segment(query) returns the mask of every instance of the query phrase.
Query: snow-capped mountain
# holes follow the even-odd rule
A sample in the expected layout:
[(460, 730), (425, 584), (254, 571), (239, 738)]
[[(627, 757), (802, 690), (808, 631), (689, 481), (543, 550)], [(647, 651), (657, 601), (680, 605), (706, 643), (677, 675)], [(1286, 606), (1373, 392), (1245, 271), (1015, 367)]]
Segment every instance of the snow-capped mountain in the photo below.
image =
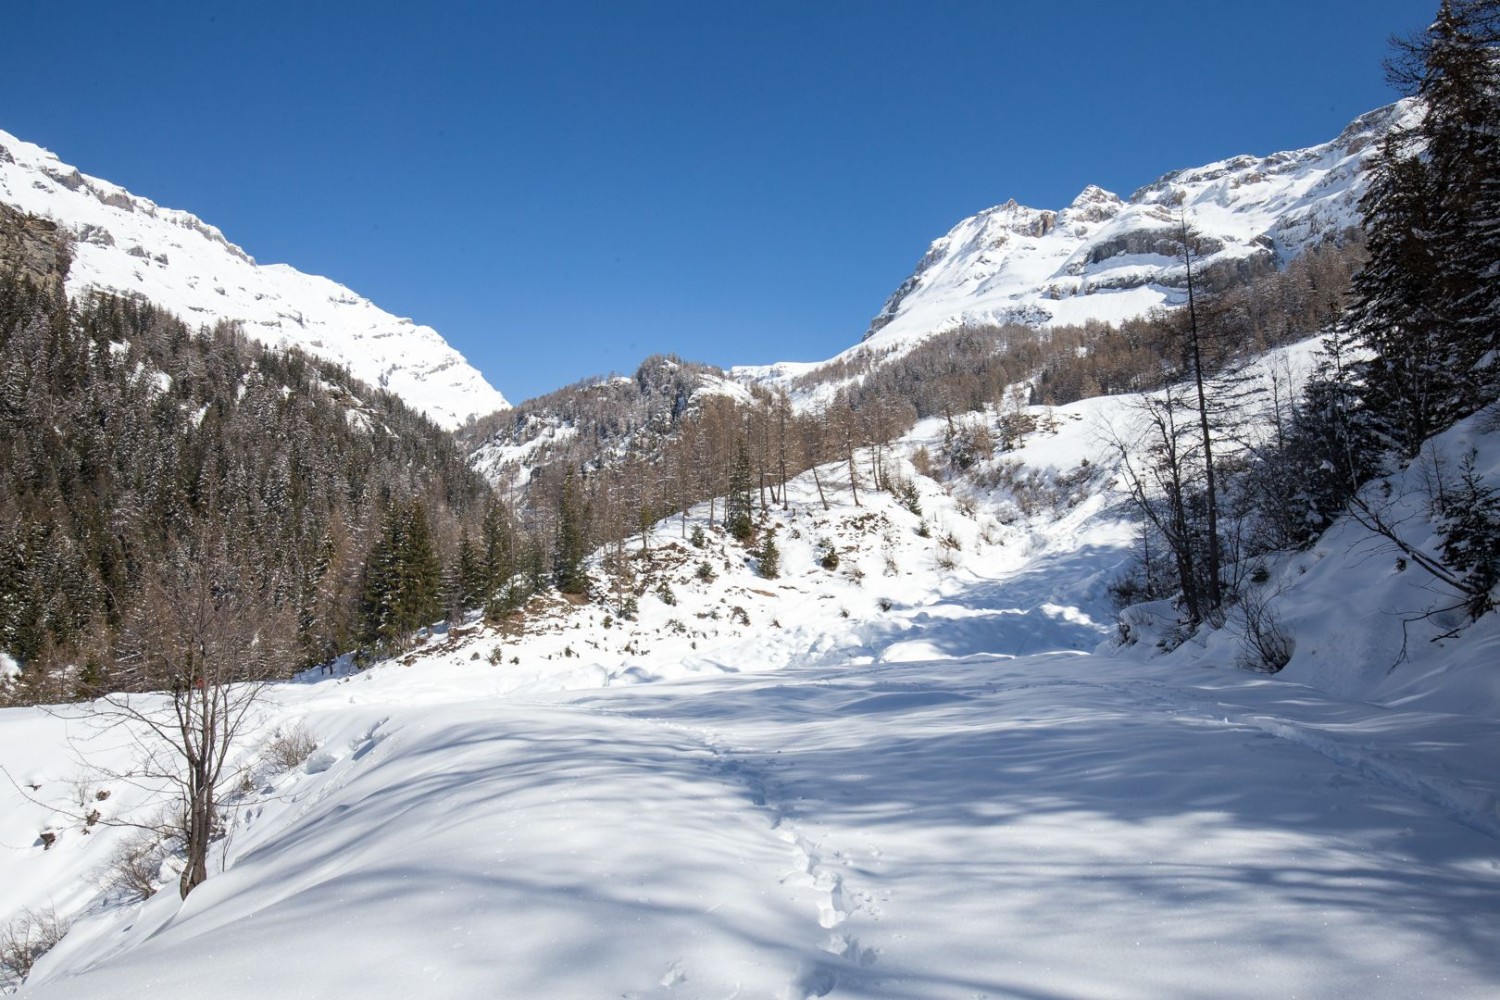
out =
[(1201, 242), (1194, 268), (1206, 272), (1244, 269), (1254, 260), (1283, 261), (1326, 236), (1359, 224), (1358, 202), (1364, 190), (1367, 164), (1383, 135), (1416, 107), (1407, 101), (1360, 116), (1330, 143), (1261, 157), (1246, 155), (1168, 174), (1124, 199), (1091, 184), (1061, 211), (1031, 209), (1011, 201), (964, 220), (931, 245), (912, 275), (891, 295), (864, 335), (867, 342), (892, 343), (965, 324), (1021, 323), (1032, 326), (1118, 320), (1178, 303), (1185, 294), (1185, 269), (1180, 253), (1180, 230), (1184, 220)]
[(76, 241), (67, 286), (70, 295), (96, 289), (143, 297), (196, 324), (238, 319), (247, 335), (270, 346), (296, 347), (348, 367), (356, 377), (389, 390), (442, 426), (453, 429), (469, 418), (508, 407), (506, 399), (432, 328), (391, 314), (332, 279), (303, 273), (286, 264), (261, 265), (217, 229), (185, 211), (165, 208), (107, 181), (85, 175), (44, 149), (0, 130), (0, 202), (60, 223)]
[[(1305, 248), (1360, 223), (1358, 203), (1366, 187), (1367, 168), (1383, 135), (1421, 113), (1410, 99), (1364, 114), (1326, 144), (1263, 156), (1244, 155), (1167, 174), (1125, 199), (1091, 184), (1063, 210), (1033, 209), (1010, 201), (963, 220), (931, 245), (911, 275), (890, 295), (861, 340), (839, 357), (867, 348), (900, 353), (931, 336), (956, 329), (1014, 323), (1040, 327), (1098, 321), (1115, 322), (1185, 302), (1185, 269), (1179, 245), (1184, 220), (1197, 239), (1194, 275), (1212, 285), (1294, 257)], [(735, 371), (749, 380), (773, 382), (806, 374), (818, 364), (788, 363)]]

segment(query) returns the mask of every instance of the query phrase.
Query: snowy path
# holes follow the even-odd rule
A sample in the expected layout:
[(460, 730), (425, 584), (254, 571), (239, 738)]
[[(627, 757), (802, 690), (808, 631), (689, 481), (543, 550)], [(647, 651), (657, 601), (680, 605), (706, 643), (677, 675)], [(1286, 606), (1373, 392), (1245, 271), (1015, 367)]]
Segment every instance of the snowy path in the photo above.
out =
[(1500, 990), (1500, 856), (1494, 793), (1500, 736), (1488, 722), (1342, 703), (1288, 683), (1196, 667), (1190, 674), (1089, 656), (1056, 655), (813, 669), (565, 694), (533, 704), (500, 699), (415, 707), (400, 704), (400, 686), (322, 684), (307, 697), (308, 721), (333, 748), (242, 816), (231, 842), (231, 866), (179, 908), (170, 898), (83, 924), (50, 958), (25, 996), (188, 997), (212, 983), (221, 997), (872, 997), (885, 998), (1492, 997)]

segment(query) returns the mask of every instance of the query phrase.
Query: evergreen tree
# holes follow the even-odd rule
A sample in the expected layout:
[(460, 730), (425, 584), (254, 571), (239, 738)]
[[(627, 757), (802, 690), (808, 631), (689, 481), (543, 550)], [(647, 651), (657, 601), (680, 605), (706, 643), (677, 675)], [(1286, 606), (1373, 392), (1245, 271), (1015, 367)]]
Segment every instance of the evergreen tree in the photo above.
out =
[(1481, 479), (1474, 466), (1474, 456), (1472, 452), (1464, 458), (1457, 487), (1440, 502), (1442, 545), (1441, 549), (1445, 563), (1463, 576), (1464, 607), (1475, 621), (1494, 606), (1493, 591), (1500, 582), (1500, 494)]
[(1496, 60), (1500, 6), (1495, 0), (1445, 0), (1426, 33), (1399, 46), (1404, 57), (1392, 65), (1392, 77), (1424, 101), (1421, 121), (1409, 132), (1392, 132), (1385, 141), (1363, 204), (1370, 260), (1355, 278), (1356, 301), (1345, 317), (1346, 328), (1360, 334), (1374, 355), (1365, 378), (1364, 401), (1390, 449), (1411, 458), (1425, 439), (1495, 397), (1496, 332), (1496, 220), (1500, 218), (1500, 150), (1500, 66)]
[(381, 534), (366, 559), (364, 577), (362, 604), (365, 640), (381, 646), (399, 646), (405, 638), (402, 581), (403, 574), (402, 554), (405, 543), (405, 524), (399, 505), (393, 504), (387, 508), (382, 524)]
[(441, 567), (433, 546), (424, 506), (419, 499), (407, 504), (394, 502), (387, 508), (380, 537), (367, 558), (363, 596), (366, 640), (382, 646), (403, 648), (413, 632), (435, 621), (441, 613)]
[(491, 588), (480, 549), (470, 539), (465, 531), (461, 536), (454, 575), (454, 597), (450, 604), (460, 613), (483, 607), (488, 599)]
[(425, 505), (418, 497), (404, 511), (405, 526), (403, 547), (401, 551), (403, 571), (402, 590), (403, 625), (409, 633), (436, 621), (442, 615), (442, 567), (434, 543)]
[(725, 499), (725, 523), (732, 536), (743, 544), (754, 536), (752, 472), (750, 458), (745, 443), (740, 440), (732, 467), (728, 493)]
[(1275, 459), (1281, 472), (1265, 499), (1266, 505), (1287, 521), (1283, 542), (1301, 546), (1326, 530), (1344, 509), (1359, 486), (1377, 471), (1374, 462), (1379, 452), (1376, 433), (1360, 403), (1355, 364), (1350, 361), (1351, 343), (1346, 335), (1336, 331), (1323, 339), (1322, 351), (1291, 420), (1281, 452)]
[(1385, 138), (1369, 189), (1360, 205), (1365, 215), (1369, 260), (1354, 279), (1356, 302), (1345, 316), (1345, 328), (1358, 333), (1373, 356), (1366, 366), (1362, 390), (1363, 402), (1388, 447), (1405, 457), (1413, 457), (1423, 441), (1453, 419), (1464, 395), (1459, 386), (1462, 370), (1448, 353), (1453, 325), (1449, 304), (1435, 294), (1443, 251), (1440, 245), (1427, 237), (1435, 228), (1435, 188), (1438, 182), (1428, 161), (1404, 151), (1406, 137), (1393, 132)]
[(565, 475), (559, 491), (557, 503), (557, 524), (553, 563), (553, 583), (561, 593), (580, 595), (588, 591), (588, 579), (583, 566), (587, 551), (587, 511), (575, 476), (571, 468)]
[(779, 562), (780, 554), (773, 537), (768, 534), (760, 549), (758, 559), (758, 572), (761, 577), (768, 579), (776, 579), (779, 575)]

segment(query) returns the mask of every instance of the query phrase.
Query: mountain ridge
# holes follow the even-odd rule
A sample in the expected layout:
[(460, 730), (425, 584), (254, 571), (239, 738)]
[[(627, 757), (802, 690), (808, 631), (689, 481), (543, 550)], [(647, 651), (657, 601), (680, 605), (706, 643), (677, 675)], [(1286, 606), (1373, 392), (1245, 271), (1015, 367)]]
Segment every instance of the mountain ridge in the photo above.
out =
[[(967, 217), (930, 245), (913, 272), (885, 301), (860, 343), (911, 339), (965, 322), (1019, 322), (1034, 326), (1129, 318), (1159, 306), (1173, 306), (1184, 283), (1176, 228), (1184, 220), (1204, 244), (1194, 265), (1206, 271), (1258, 258), (1281, 263), (1316, 241), (1357, 224), (1367, 159), (1381, 136), (1416, 113), (1416, 103), (1406, 100), (1360, 115), (1328, 143), (1261, 156), (1242, 155), (1169, 172), (1123, 199), (1097, 185), (1088, 185), (1066, 209), (1031, 209), (1012, 200)], [(1128, 294), (1128, 302), (1108, 304), (1092, 295)]]
[(302, 272), (288, 264), (261, 264), (212, 225), (186, 211), (164, 207), (107, 180), (88, 176), (42, 147), (0, 130), (0, 203), (56, 223), (73, 239), (73, 256), (66, 289), (75, 297), (94, 289), (143, 298), (176, 313), (193, 325), (238, 320), (249, 337), (272, 347), (296, 347), (349, 368), (359, 379), (391, 391), (450, 431), (469, 419), (509, 407), (508, 401), (433, 328), (391, 314), (335, 280)]
[(1211, 291), (1279, 266), (1326, 239), (1338, 239), (1361, 223), (1358, 204), (1366, 186), (1367, 164), (1384, 133), (1410, 124), (1421, 108), (1412, 98), (1361, 114), (1326, 143), (1263, 155), (1242, 154), (1168, 172), (1124, 197), (1090, 183), (1063, 209), (1036, 209), (1009, 199), (960, 220), (927, 247), (910, 274), (888, 296), (858, 341), (827, 360), (735, 367), (732, 374), (746, 382), (791, 388), (804, 404), (829, 392), (807, 392), (808, 383), (821, 381), (818, 370), (863, 355), (871, 366), (886, 363), (933, 337), (965, 328), (1081, 326), (1091, 322), (1115, 324), (1186, 303), (1186, 272), (1181, 255), (1180, 225), (1185, 220), (1195, 239), (1193, 275), (1196, 286)]

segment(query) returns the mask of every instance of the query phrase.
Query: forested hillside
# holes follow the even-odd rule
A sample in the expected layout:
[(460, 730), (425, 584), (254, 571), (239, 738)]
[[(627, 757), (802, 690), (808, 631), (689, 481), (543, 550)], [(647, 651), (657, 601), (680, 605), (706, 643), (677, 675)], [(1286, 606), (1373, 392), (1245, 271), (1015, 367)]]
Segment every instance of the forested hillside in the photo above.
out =
[[(244, 613), (262, 619), (266, 635), (286, 638), (278, 672), (340, 653), (375, 635), (392, 598), (370, 590), (365, 565), (389, 521), (421, 520), (433, 556), (452, 561), (465, 526), (481, 527), (488, 491), (448, 435), (388, 393), (370, 389), (333, 365), (300, 353), (266, 350), (229, 325), (197, 332), (145, 302), (102, 295), (71, 303), (61, 293), (67, 250), (48, 224), (6, 212), (0, 274), (0, 641), (6, 655), (21, 670), (14, 697), (55, 699), (124, 686), (149, 686), (161, 680), (142, 674), (128, 642), (132, 622), (165, 581), (201, 576), (215, 592), (233, 591)], [(421, 611), (402, 623), (409, 628), (438, 617), (443, 593), (433, 584)]]

